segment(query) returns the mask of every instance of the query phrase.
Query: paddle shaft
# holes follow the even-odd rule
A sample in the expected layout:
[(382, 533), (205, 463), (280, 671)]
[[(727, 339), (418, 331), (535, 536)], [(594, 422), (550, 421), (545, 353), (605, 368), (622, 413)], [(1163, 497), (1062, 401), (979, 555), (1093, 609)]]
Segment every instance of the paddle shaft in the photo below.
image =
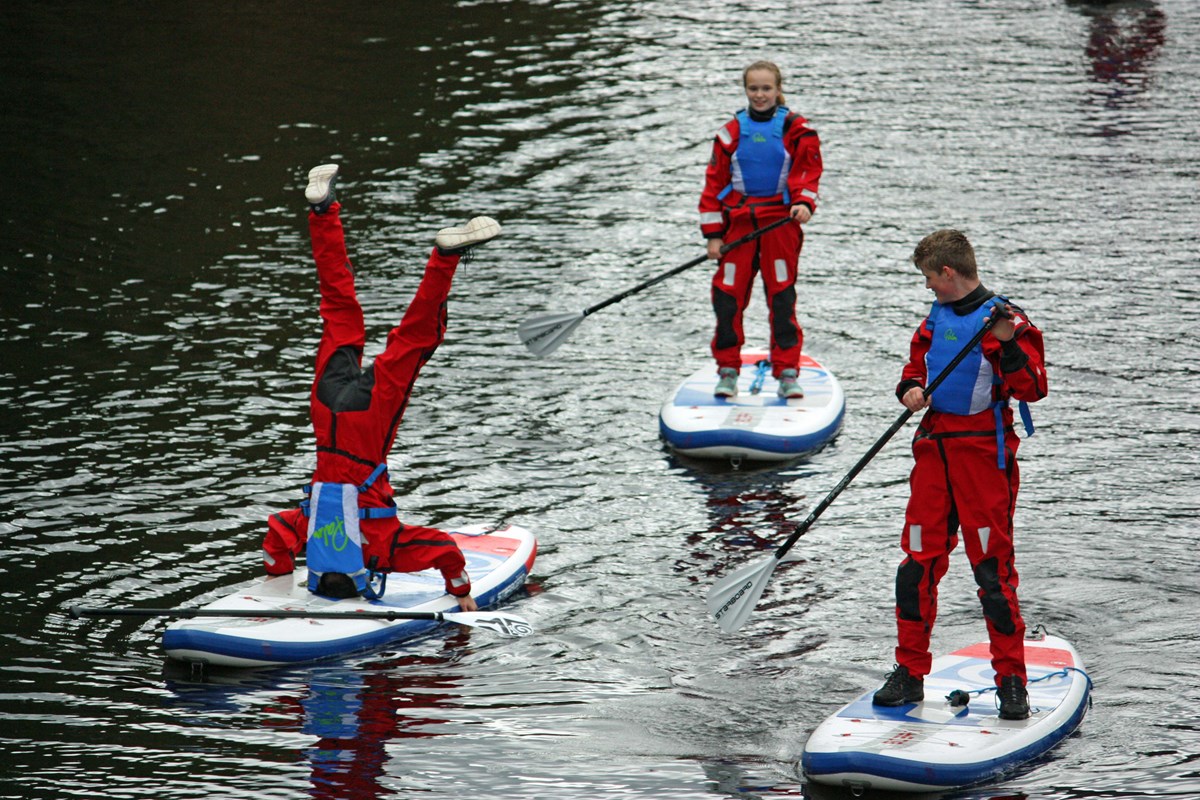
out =
[(254, 609), (222, 609), (150, 608), (105, 608), (72, 606), (69, 613), (73, 618), (88, 617), (106, 617), (115, 616), (193, 618), (203, 617), (226, 618), (312, 618), (335, 619), (376, 619), (393, 620), (406, 619), (442, 621), (456, 617), (458, 612), (418, 612), (395, 610), (368, 610), (348, 612), (271, 609), (258, 610)]
[[(808, 516), (775, 552), (776, 559), (782, 559), (795, 543), (816, 521), (846, 487), (886, 444), (915, 412), (907, 408), (897, 419)], [(982, 327), (967, 344), (935, 378), (923, 391), (924, 397), (929, 397), (965, 358), (991, 328), (996, 320), (997, 311), (984, 320)]]
[[(583, 310), (582, 315), (586, 316), (618, 302), (630, 296), (653, 286), (671, 277), (709, 260), (708, 256), (704, 255), (694, 259)], [(726, 253), (733, 249), (761, 236), (771, 230), (791, 221), (791, 216), (786, 216), (760, 228), (754, 230), (735, 241), (722, 246), (721, 253)]]

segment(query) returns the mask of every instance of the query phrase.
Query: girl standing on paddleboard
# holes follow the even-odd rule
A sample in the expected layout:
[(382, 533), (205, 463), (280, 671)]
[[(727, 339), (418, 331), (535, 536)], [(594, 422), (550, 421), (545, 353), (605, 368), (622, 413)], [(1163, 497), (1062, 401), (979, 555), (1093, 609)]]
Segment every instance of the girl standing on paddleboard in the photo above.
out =
[[(816, 208), (819, 182), (823, 169), (818, 136), (805, 119), (784, 105), (781, 71), (772, 61), (757, 61), (743, 71), (743, 84), (749, 105), (717, 131), (699, 205), (702, 235), (708, 240), (708, 258), (720, 261), (712, 282), (712, 302), (716, 318), (716, 330), (711, 346), (720, 378), (714, 394), (729, 397), (736, 395), (744, 340), (743, 314), (752, 293), (755, 273), (761, 272), (767, 299), (771, 332), (770, 353), (773, 376), (779, 380), (779, 395), (798, 398), (804, 395), (797, 381), (803, 336), (795, 311), (798, 261), (803, 241), (802, 225), (808, 222)], [(722, 255), (721, 246), (787, 216), (794, 220)]]

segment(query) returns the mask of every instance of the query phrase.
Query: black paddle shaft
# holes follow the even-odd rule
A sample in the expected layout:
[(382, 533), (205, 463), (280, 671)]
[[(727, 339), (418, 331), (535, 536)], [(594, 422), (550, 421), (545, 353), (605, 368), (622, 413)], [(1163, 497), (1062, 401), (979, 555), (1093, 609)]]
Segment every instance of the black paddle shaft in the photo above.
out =
[[(781, 559), (795, 543), (812, 525), (846, 487), (886, 444), (915, 412), (907, 408), (841, 480), (834, 488), (813, 510), (784, 543), (775, 552), (776, 560)], [(995, 312), (985, 320), (982, 327), (965, 346), (923, 391), (924, 397), (929, 397), (982, 339), (994, 324), (1001, 312)]]
[[(653, 286), (671, 277), (709, 260), (708, 256), (704, 255), (683, 264), (607, 299), (587, 308), (582, 312), (582, 316), (586, 316)], [(791, 216), (786, 216), (774, 222), (753, 231), (729, 244), (724, 245), (721, 249), (722, 254), (761, 236), (771, 230), (791, 221)]]
[(201, 617), (226, 618), (240, 617), (253, 618), (313, 618), (336, 619), (383, 619), (387, 620), (410, 619), (443, 621), (444, 612), (413, 612), (398, 610), (331, 611), (272, 609), (223, 609), (167, 608), (103, 608), (72, 606), (69, 613), (73, 618), (118, 616), (194, 618)]

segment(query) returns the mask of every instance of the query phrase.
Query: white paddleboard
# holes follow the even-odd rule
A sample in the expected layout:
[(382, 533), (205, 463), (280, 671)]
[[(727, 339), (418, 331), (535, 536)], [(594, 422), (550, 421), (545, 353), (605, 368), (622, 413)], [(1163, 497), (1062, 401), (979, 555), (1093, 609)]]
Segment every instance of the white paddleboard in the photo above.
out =
[[(173, 621), (163, 632), (163, 647), (169, 657), (187, 662), (236, 667), (276, 666), (328, 659), (368, 650), (426, 633), (441, 623), (430, 620), (263, 618), (221, 618), (208, 617)], [(307, 569), (298, 567), (292, 574), (267, 578), (248, 584), (207, 605), (203, 609), (343, 611), (400, 609), (421, 612), (459, 612), (457, 601), (445, 592), (442, 574), (433, 569), (417, 573), (389, 573), (384, 596), (376, 602), (358, 598), (331, 600), (313, 594), (307, 590)], [(536, 558), (536, 539), (528, 530), (512, 525), (497, 529), (481, 524), (450, 532), (465, 555), (476, 601), (480, 609), (492, 606), (522, 588)]]
[[(805, 745), (801, 762), (806, 776), (814, 782), (845, 787), (855, 790), (940, 791), (996, 780), (1045, 752), (1078, 727), (1090, 703), (1090, 681), (1072, 644), (1058, 637), (1040, 634), (1024, 642), (1031, 716), (1025, 720), (1003, 720), (998, 717), (988, 642), (982, 642), (934, 659), (930, 674), (924, 678), (924, 702), (892, 708), (872, 706), (873, 688), (829, 717), (814, 730)], [(956, 689), (969, 693), (969, 705), (953, 707), (946, 698)]]
[(802, 355), (798, 380), (804, 392), (804, 398), (782, 398), (777, 394), (778, 382), (765, 364), (769, 355), (763, 351), (743, 351), (743, 366), (739, 374), (738, 394), (730, 399), (712, 395), (718, 380), (717, 369), (712, 364), (693, 374), (677, 387), (660, 411), (660, 433), (677, 453), (698, 458), (770, 461), (784, 461), (815, 452), (832, 440), (840, 430), (845, 410), (844, 394), (834, 375), (818, 360), (807, 354)]

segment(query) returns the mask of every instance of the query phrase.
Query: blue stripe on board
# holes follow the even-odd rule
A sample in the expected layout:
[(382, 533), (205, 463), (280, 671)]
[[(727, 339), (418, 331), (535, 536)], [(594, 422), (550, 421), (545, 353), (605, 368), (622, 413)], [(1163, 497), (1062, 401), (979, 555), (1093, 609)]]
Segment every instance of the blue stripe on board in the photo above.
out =
[(843, 408), (833, 422), (824, 428), (804, 435), (780, 436), (733, 428), (723, 428), (704, 431), (683, 432), (672, 429), (659, 416), (660, 432), (678, 450), (692, 450), (715, 447), (736, 447), (762, 452), (797, 455), (815, 450), (829, 441), (840, 429), (845, 412)]
[(990, 780), (1014, 770), (1022, 764), (1046, 752), (1078, 727), (1086, 713), (1090, 692), (1085, 690), (1077, 707), (1069, 719), (1037, 741), (1003, 756), (971, 763), (954, 765), (912, 761), (865, 752), (811, 753), (804, 751), (801, 760), (803, 771), (809, 775), (834, 775), (847, 773), (872, 776), (924, 786), (946, 788), (967, 786)]
[[(298, 643), (233, 637), (194, 629), (166, 629), (162, 641), (164, 650), (189, 650), (251, 660), (273, 661), (280, 664), (305, 662), (346, 656), (421, 635), (442, 624), (431, 620), (411, 620), (366, 634), (325, 643)], [(476, 598), (480, 610), (484, 610), (524, 584), (527, 569), (523, 565), (509, 580)]]

